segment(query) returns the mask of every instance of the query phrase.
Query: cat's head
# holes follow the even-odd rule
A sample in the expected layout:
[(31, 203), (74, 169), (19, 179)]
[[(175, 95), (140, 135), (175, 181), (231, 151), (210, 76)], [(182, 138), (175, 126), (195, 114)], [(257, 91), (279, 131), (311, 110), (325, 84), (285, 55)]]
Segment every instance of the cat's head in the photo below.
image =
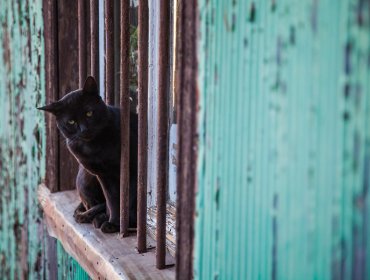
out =
[(37, 108), (39, 109), (51, 113), (56, 116), (57, 126), (62, 133), (67, 139), (73, 140), (80, 139), (78, 140), (88, 141), (92, 140), (105, 126), (107, 122), (107, 107), (99, 94), (97, 84), (94, 78), (90, 76), (85, 81), (83, 88), (69, 93), (59, 100), (45, 106)]

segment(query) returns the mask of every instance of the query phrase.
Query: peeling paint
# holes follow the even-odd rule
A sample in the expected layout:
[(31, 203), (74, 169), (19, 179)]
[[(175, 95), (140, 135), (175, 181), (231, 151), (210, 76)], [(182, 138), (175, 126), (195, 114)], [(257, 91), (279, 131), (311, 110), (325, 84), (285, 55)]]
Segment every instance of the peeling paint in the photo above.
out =
[[(0, 159), (1, 163), (0, 188), (1, 197), (0, 222), (0, 245), (1, 263), (0, 272), (1, 278), (16, 279), (41, 279), (43, 274), (40, 258), (42, 254), (42, 237), (38, 233), (43, 230), (43, 226), (40, 222), (36, 194), (37, 187), (44, 175), (44, 141), (43, 116), (35, 110), (34, 98), (40, 98), (44, 94), (42, 87), (43, 73), (38, 74), (35, 70), (43, 64), (43, 41), (41, 37), (34, 37), (42, 28), (41, 1), (0, 1), (1, 10), (0, 17), (1, 28), (0, 33), (2, 44), (0, 48), (0, 64), (5, 66), (0, 69), (0, 105), (1, 109), (0, 128)], [(37, 141), (34, 135), (33, 130), (35, 123), (40, 124)], [(35, 265), (41, 268), (35, 271)], [(37, 157), (33, 152), (36, 147)]]
[[(46, 256), (49, 249), (46, 245), (47, 232), (42, 222), (42, 217), (37, 201), (37, 188), (45, 176), (45, 126), (43, 114), (36, 109), (36, 105), (43, 104), (45, 99), (44, 52), (42, 9), (42, 0), (8, 1), (0, 0), (0, 65), (5, 66), (0, 68), (0, 279), (52, 279), (51, 274), (60, 274), (59, 279), (78, 279), (73, 277), (82, 274), (63, 273), (68, 269), (70, 264), (77, 268), (77, 263), (68, 257), (63, 249), (59, 247), (60, 266), (59, 271), (48, 272), (48, 260)], [(85, 276), (81, 279), (89, 279)]]

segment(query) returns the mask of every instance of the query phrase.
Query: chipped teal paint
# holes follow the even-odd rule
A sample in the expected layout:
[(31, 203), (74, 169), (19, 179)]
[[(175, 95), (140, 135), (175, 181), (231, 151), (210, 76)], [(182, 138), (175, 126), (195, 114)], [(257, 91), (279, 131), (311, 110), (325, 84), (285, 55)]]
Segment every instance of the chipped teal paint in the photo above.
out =
[(370, 172), (370, 1), (353, 0), (333, 1), (326, 0), (238, 1), (214, 1), (200, 0), (198, 4), (200, 17), (199, 62), (199, 82), (200, 96), (197, 212), (194, 266), (196, 279), (370, 279), (370, 197), (369, 193)]
[(57, 248), (58, 270), (58, 279), (61, 280), (86, 280), (91, 279), (88, 275), (81, 267), (77, 262), (77, 261), (67, 254), (64, 249), (60, 242), (57, 242)]
[(45, 173), (45, 163), (44, 159), (45, 149), (44, 127), (42, 115), (35, 110), (35, 105), (44, 97), (43, 49), (41, 1), (6, 1), (0, 0), (0, 21), (0, 117), (0, 197), (1, 201), (0, 216), (0, 275), (2, 279), (41, 279), (43, 274), (43, 255), (42, 242), (44, 228), (40, 221), (40, 212), (38, 207), (36, 189)]
[[(74, 279), (86, 279), (77, 264), (72, 264), (75, 269), (66, 274), (62, 274), (73, 262), (62, 249), (58, 249), (59, 265), (58, 272), (51, 272), (47, 270), (49, 260), (45, 259), (47, 249), (46, 234), (37, 200), (37, 188), (45, 174), (45, 127), (43, 115), (35, 109), (36, 105), (44, 104), (45, 89), (42, 5), (42, 0), (12, 1), (0, 0), (0, 137), (0, 279), (50, 279), (52, 274), (68, 275)], [(73, 278), (73, 272), (82, 277)]]

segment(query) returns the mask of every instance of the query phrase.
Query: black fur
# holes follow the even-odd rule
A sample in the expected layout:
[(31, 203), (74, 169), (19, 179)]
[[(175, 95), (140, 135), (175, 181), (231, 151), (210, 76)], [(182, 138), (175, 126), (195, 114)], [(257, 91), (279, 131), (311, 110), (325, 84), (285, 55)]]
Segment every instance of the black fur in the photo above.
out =
[[(120, 109), (112, 106), (107, 106), (98, 94), (98, 89), (94, 78), (88, 77), (82, 90), (77, 90), (68, 94), (58, 101), (38, 109), (52, 113), (56, 116), (57, 126), (66, 139), (68, 149), (74, 156), (80, 164), (78, 175), (76, 179), (76, 186), (82, 202), (76, 210), (74, 216), (77, 222), (84, 223), (91, 223), (100, 228), (104, 232), (119, 232), (120, 201)], [(137, 117), (136, 113), (130, 113), (130, 120), (130, 227), (136, 227), (137, 166)]]

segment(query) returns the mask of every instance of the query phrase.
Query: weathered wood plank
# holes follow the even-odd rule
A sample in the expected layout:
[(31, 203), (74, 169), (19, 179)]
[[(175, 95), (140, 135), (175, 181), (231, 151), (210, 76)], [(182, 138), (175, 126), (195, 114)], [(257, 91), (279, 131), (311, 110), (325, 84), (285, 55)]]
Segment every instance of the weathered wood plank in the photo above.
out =
[[(45, 186), (40, 185), (38, 194), (40, 203), (44, 211), (44, 216), (48, 225), (49, 233), (59, 239), (67, 252), (76, 259), (90, 276), (95, 279), (101, 278), (112, 279), (174, 279), (175, 275), (174, 268), (163, 270), (156, 269), (155, 264), (155, 254), (152, 250), (143, 254), (139, 254), (136, 249), (136, 236), (132, 235), (121, 239), (119, 234), (104, 234), (99, 230), (94, 229), (91, 224), (78, 224), (74, 221), (73, 214), (75, 208), (79, 202), (75, 191), (67, 191), (56, 193), (51, 193)], [(154, 244), (153, 239), (148, 239), (150, 244)]]
[[(58, 93), (59, 89), (58, 76), (58, 31), (57, 8), (57, 1), (55, 0), (50, 1), (44, 0), (43, 1), (44, 38), (45, 46), (45, 90), (46, 96), (45, 103), (48, 104), (57, 100), (59, 96)], [(48, 164), (46, 178), (46, 185), (54, 192), (59, 189), (59, 133), (56, 126), (54, 117), (50, 114), (45, 114), (46, 124), (46, 161)]]

